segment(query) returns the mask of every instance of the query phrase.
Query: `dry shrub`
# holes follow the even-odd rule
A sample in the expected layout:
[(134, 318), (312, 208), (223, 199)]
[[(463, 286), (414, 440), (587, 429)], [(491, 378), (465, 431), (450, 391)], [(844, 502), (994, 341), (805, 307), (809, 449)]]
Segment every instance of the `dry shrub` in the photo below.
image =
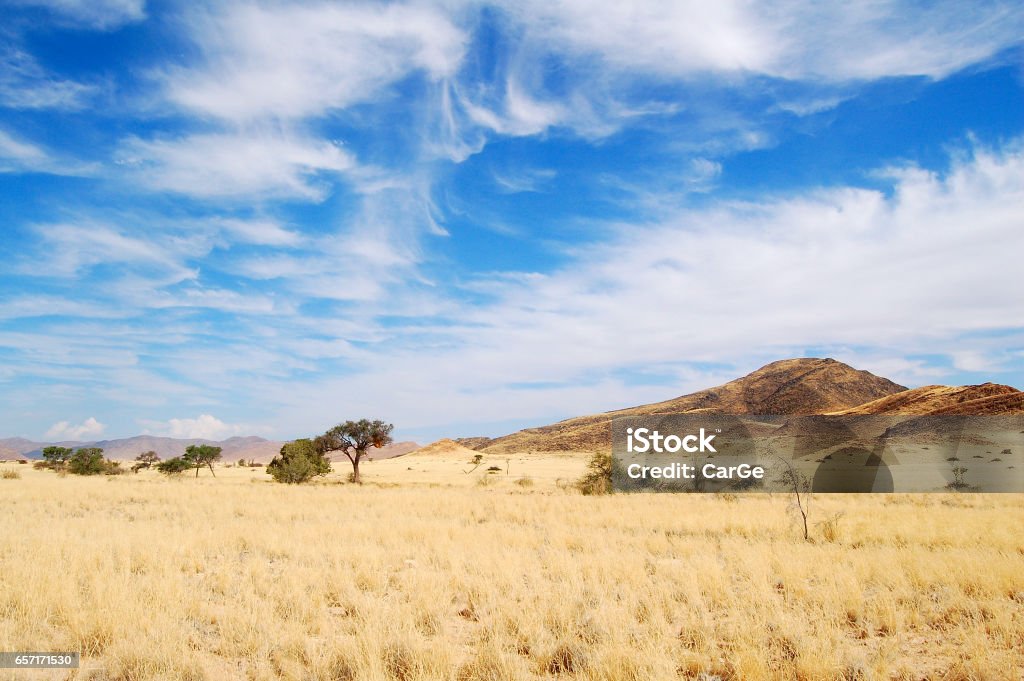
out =
[(839, 523), (844, 514), (840, 511), (827, 518), (816, 523), (819, 529), (822, 538), (825, 542), (834, 543), (838, 541), (840, 536)]
[(549, 674), (579, 674), (587, 667), (587, 653), (583, 644), (578, 641), (562, 641), (556, 645), (546, 658), (544, 666), (544, 671)]
[(522, 660), (513, 653), (504, 650), (492, 643), (487, 643), (477, 648), (472, 657), (459, 668), (457, 674), (458, 681), (515, 681), (528, 677), (529, 673)]

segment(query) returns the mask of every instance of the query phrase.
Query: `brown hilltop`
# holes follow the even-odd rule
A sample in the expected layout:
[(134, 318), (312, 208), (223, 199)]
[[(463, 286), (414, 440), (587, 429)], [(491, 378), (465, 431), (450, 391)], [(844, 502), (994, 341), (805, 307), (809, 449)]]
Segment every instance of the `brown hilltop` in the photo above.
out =
[(1014, 393), (996, 395), (958, 403), (937, 409), (933, 414), (984, 415), (1015, 415), (1024, 414), (1024, 392), (1018, 391)]
[(404, 456), (410, 457), (431, 456), (451, 457), (470, 461), (477, 452), (453, 440), (445, 438), (414, 450)]
[(979, 415), (1024, 413), (1024, 394), (1010, 386), (992, 383), (984, 383), (979, 385), (957, 386), (931, 385), (909, 390), (875, 400), (847, 409), (833, 412), (837, 414), (856, 414), (860, 415), (883, 414), (906, 415), (961, 414)]
[(494, 453), (510, 451), (598, 451), (610, 448), (608, 424), (613, 417), (655, 414), (692, 413), (776, 414), (818, 414), (842, 410), (907, 390), (903, 386), (832, 359), (801, 358), (776, 361), (740, 378), (720, 386), (661, 402), (594, 415), (574, 418), (543, 427), (527, 429), (486, 442), (478, 442), (478, 438), (466, 439), (464, 443), (472, 442), (478, 450)]

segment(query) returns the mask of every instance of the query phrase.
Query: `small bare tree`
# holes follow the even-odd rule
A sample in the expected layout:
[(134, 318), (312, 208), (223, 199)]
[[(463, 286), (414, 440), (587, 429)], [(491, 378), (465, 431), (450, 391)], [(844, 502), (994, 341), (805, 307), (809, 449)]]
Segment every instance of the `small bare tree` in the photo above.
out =
[(474, 467), (467, 471), (462, 471), (466, 474), (469, 474), (476, 470), (482, 463), (484, 458), (482, 454), (475, 454), (471, 462), (470, 462)]
[(781, 483), (791, 490), (794, 496), (794, 506), (801, 518), (803, 527), (803, 536), (805, 541), (809, 541), (808, 520), (812, 495), (812, 488), (810, 479), (801, 473), (793, 466), (792, 462), (776, 454), (773, 456), (780, 462), (782, 470), (779, 478)]

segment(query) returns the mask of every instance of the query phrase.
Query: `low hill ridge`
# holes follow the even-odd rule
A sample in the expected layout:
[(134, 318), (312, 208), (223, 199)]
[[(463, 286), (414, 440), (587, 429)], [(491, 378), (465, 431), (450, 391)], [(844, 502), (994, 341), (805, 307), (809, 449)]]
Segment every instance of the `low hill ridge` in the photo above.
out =
[(1024, 399), (1024, 394), (1010, 386), (988, 382), (982, 384), (962, 386), (931, 385), (912, 389), (865, 403), (848, 409), (832, 412), (836, 414), (872, 415), (877, 414), (910, 415), (929, 415), (943, 413), (979, 414), (996, 413), (1018, 413), (1004, 410), (1015, 402), (1019, 405)]
[(428, 456), (439, 456), (460, 458), (470, 461), (477, 452), (451, 439), (444, 438), (430, 444), (410, 452), (407, 456), (411, 457)]

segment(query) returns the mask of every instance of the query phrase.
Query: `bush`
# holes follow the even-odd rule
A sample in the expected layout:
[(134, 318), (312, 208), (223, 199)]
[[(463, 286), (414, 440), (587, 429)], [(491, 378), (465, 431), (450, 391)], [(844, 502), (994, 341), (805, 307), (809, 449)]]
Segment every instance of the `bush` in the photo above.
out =
[(526, 488), (533, 487), (534, 484), (533, 479), (527, 476), (524, 476), (518, 479), (517, 479), (515, 484), (519, 485), (518, 486)]
[(588, 471), (577, 483), (577, 488), (585, 495), (601, 495), (610, 493), (612, 489), (612, 477), (614, 465), (613, 457), (609, 454), (595, 453), (588, 464)]
[(103, 456), (103, 450), (100, 448), (88, 447), (90, 448), (80, 448), (72, 455), (68, 461), (68, 469), (70, 473), (78, 475), (96, 475), (106, 473), (109, 469), (108, 463)]
[(20, 473), (15, 470), (5, 470), (0, 473), (0, 478), (5, 479), (20, 479), (21, 477)]
[(273, 459), (267, 468), (267, 472), (278, 482), (290, 484), (297, 484), (307, 482), (317, 476), (326, 476), (331, 470), (330, 462), (324, 454), (317, 449), (314, 442), (309, 439), (300, 439), (293, 442), (287, 443), (282, 447), (278, 456)]
[(967, 489), (971, 486), (965, 481), (965, 475), (969, 470), (965, 467), (959, 466), (961, 467), (955, 467), (951, 470), (954, 476), (954, 480), (946, 485), (947, 490), (948, 489), (957, 491)]
[(185, 460), (181, 457), (175, 457), (156, 464), (156, 468), (159, 472), (169, 476), (176, 476), (180, 475), (186, 470), (192, 467), (191, 463)]

